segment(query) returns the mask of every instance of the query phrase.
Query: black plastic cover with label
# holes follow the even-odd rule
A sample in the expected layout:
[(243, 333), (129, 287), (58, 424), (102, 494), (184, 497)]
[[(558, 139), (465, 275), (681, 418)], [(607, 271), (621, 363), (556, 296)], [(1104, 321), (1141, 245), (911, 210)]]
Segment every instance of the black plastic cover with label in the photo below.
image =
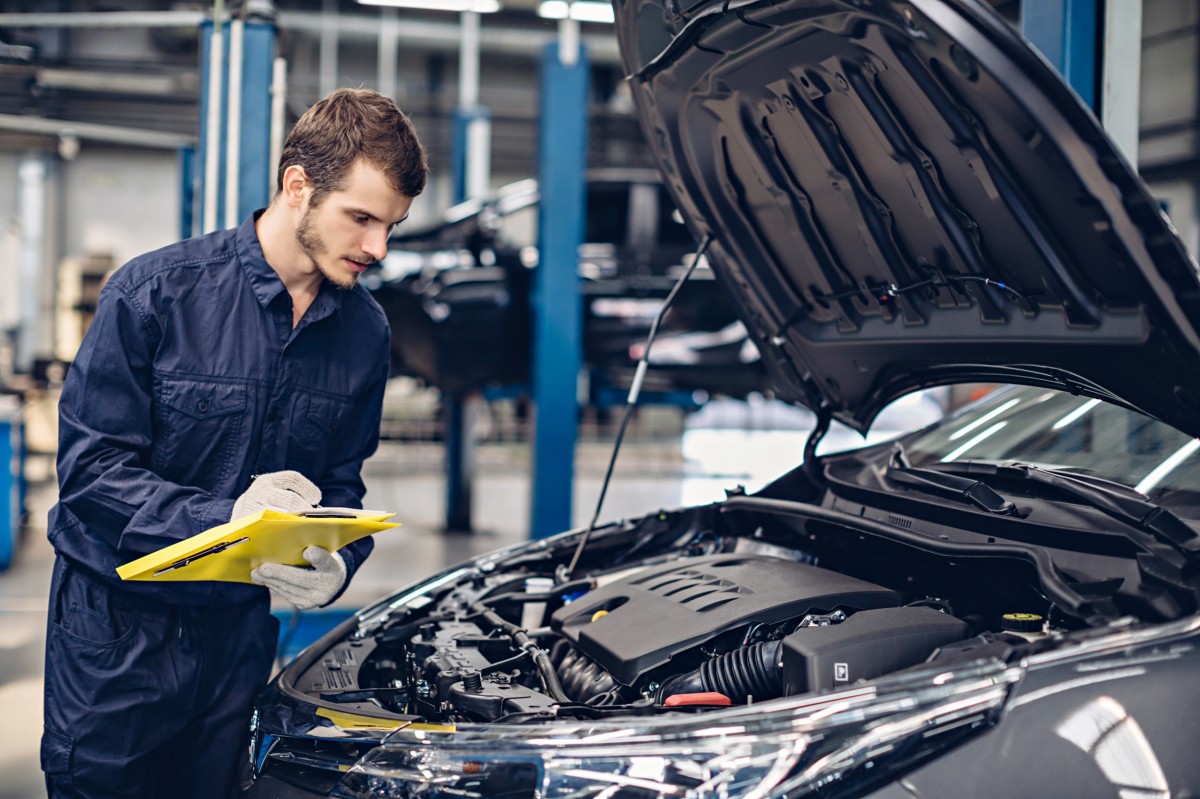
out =
[(793, 695), (840, 687), (862, 680), (870, 679), (924, 662), (939, 647), (968, 637), (968, 625), (961, 620), (929, 607), (900, 607), (864, 610), (835, 625), (801, 628), (784, 640), (782, 652), (784, 695)]

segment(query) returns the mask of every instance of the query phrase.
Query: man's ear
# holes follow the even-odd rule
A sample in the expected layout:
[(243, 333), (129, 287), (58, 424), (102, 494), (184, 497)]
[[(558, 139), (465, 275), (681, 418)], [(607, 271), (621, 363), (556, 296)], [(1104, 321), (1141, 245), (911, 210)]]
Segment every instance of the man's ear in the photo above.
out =
[(283, 175), (281, 195), (288, 205), (297, 208), (302, 206), (307, 196), (311, 191), (312, 186), (303, 167), (298, 165), (291, 165), (286, 168)]

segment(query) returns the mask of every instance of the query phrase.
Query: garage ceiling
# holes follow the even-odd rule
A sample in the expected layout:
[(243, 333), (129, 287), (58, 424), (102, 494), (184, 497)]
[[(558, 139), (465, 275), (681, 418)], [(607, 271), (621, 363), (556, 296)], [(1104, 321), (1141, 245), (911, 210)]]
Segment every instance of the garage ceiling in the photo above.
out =
[[(197, 132), (199, 86), (197, 21), (212, 10), (209, 3), (151, 2), (114, 2), (110, 0), (9, 0), (0, 16), (0, 115), (102, 125), (193, 137)], [(278, 51), (289, 61), (288, 112), (292, 120), (320, 96), (321, 33), (336, 28), (338, 84), (375, 86), (379, 22), (382, 14), (396, 14), (400, 56), (395, 99), (411, 114), (429, 145), (434, 168), (448, 168), (451, 123), (457, 99), (458, 15), (449, 12), (386, 11), (349, 0), (284, 0), (274, 4), (280, 33)], [(556, 36), (556, 23), (536, 17), (537, 0), (505, 0), (502, 12), (484, 15), (480, 32), (484, 64), (480, 99), (493, 113), (493, 169), (498, 173), (520, 175), (534, 173), (537, 118), (538, 58), (542, 45)], [(591, 162), (596, 165), (648, 166), (639, 126), (624, 99), (611, 25), (585, 25), (583, 31), (594, 63)], [(53, 137), (0, 124), (0, 149), (58, 146)], [(103, 27), (82, 15), (113, 12), (137, 13), (154, 24), (129, 27)], [(54, 14), (65, 14), (66, 26), (17, 24)], [(250, 3), (250, 11), (271, 6), (258, 1)]]

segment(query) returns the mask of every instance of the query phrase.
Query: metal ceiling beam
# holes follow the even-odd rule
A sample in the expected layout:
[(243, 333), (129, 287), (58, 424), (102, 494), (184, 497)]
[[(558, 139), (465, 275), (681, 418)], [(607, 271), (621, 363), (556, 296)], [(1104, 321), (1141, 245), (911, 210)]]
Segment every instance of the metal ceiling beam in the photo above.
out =
[(170, 133), (91, 123), (23, 116), (0, 114), (0, 130), (63, 137), (74, 137), (78, 139), (109, 142), (131, 146), (174, 150), (184, 146), (195, 145), (194, 137)]
[(38, 85), (48, 88), (148, 96), (194, 95), (199, 89), (198, 78), (194, 72), (182, 72), (175, 74), (152, 74), (129, 72), (118, 72), (56, 68), (38, 68), (35, 74)]
[[(333, 19), (318, 12), (279, 11), (279, 23), (280, 29), (318, 34), (333, 25), (341, 37), (378, 40), (380, 25), (378, 17), (373, 15), (338, 13)], [(486, 52), (526, 56), (540, 59), (545, 45), (558, 40), (556, 31), (482, 25), (480, 33), (480, 48)], [(457, 22), (435, 22), (404, 17), (398, 33), (399, 41), (408, 47), (435, 50), (458, 51), (461, 41), (461, 28)], [(619, 51), (614, 35), (586, 34), (581, 37), (588, 50), (590, 61), (611, 64), (619, 63)]]
[(57, 12), (0, 13), (0, 27), (39, 28), (148, 28), (173, 27), (198, 27), (208, 16), (206, 12), (198, 10), (168, 11)]
[[(209, 18), (208, 13), (198, 10), (153, 12), (60, 12), (0, 13), (0, 27), (108, 28), (196, 27)], [(321, 12), (279, 11), (277, 19), (280, 29), (319, 34), (333, 27), (340, 36), (378, 40), (380, 27), (379, 16), (370, 14), (345, 14), (327, 15)], [(527, 56), (540, 59), (545, 45), (556, 40), (557, 34), (553, 29), (542, 31), (531, 29), (484, 25), (480, 43), (483, 51)], [(406, 46), (432, 50), (457, 51), (461, 40), (461, 30), (457, 22), (438, 22), (410, 18), (406, 15), (398, 33), (398, 40)], [(587, 34), (582, 37), (592, 61), (611, 64), (619, 63), (619, 52), (614, 35)]]

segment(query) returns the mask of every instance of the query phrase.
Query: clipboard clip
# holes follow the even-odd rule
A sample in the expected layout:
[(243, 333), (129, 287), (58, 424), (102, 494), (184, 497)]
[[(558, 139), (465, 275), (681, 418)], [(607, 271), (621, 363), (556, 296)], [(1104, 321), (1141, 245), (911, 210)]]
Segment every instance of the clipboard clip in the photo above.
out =
[(152, 576), (157, 577), (165, 573), (185, 567), (195, 561), (208, 556), (222, 552), (234, 546), (250, 540), (248, 536), (230, 541), (222, 542), (188, 556), (154, 572)]
[(303, 518), (350, 519), (357, 518), (357, 514), (350, 512), (346, 509), (334, 508), (324, 508), (317, 506), (309, 510), (301, 511), (294, 514)]

